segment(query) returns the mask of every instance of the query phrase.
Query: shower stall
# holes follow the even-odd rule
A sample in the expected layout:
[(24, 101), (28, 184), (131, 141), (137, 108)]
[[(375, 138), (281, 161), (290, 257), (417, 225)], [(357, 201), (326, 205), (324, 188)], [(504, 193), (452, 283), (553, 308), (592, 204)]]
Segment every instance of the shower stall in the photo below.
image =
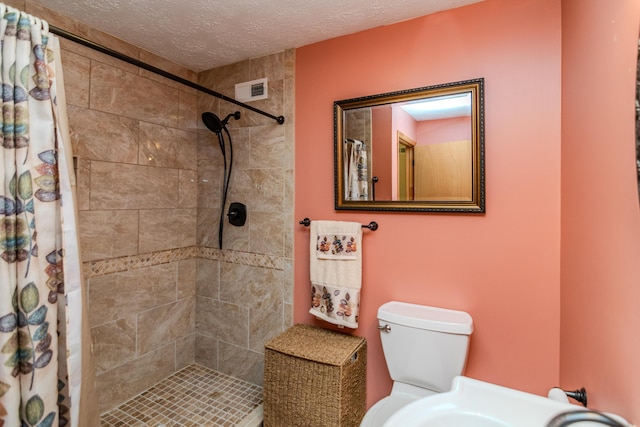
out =
[[(55, 14), (28, 2), (27, 6), (52, 25), (99, 37), (102, 45), (148, 61), (160, 69), (169, 69), (183, 79), (225, 93), (233, 93), (234, 84), (259, 76), (269, 78), (270, 98), (259, 102), (262, 109), (287, 117), (286, 124), (193, 88), (74, 41), (62, 40), (62, 58), (78, 190), (79, 230), (93, 344), (98, 398), (104, 426), (123, 421), (123, 405), (136, 409), (135, 396), (150, 396), (167, 383), (176, 384), (207, 372), (227, 383), (241, 382), (253, 390), (262, 386), (264, 343), (292, 324), (293, 275), (293, 157), (285, 153), (293, 153), (293, 49), (198, 73), (167, 63), (136, 47)], [(208, 129), (200, 118), (206, 111), (221, 117), (234, 113), (225, 125), (233, 142), (233, 167), (227, 167), (227, 200), (223, 203), (225, 184), (223, 155), (216, 133)], [(245, 226), (230, 226), (227, 213), (232, 202), (247, 205)], [(219, 227), (225, 221), (221, 250)]]

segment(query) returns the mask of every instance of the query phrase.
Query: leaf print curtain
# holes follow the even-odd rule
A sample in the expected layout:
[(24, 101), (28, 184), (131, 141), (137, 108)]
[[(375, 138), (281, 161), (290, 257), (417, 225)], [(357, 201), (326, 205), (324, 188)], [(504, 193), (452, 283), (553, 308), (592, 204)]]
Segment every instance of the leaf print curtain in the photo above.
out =
[(68, 164), (70, 156), (67, 133), (61, 70), (56, 38), (48, 34), (48, 23), (0, 4), (0, 76), (2, 87), (2, 109), (0, 142), (0, 427), (98, 426), (97, 420), (88, 421), (80, 396), (85, 400), (95, 400), (92, 373), (87, 374), (87, 361), (83, 361), (82, 354), (88, 347), (86, 330), (83, 326), (82, 283), (77, 240), (75, 204)]
[(366, 144), (361, 141), (353, 139), (345, 139), (343, 153), (345, 200), (369, 200), (368, 185), (367, 158), (367, 151)]

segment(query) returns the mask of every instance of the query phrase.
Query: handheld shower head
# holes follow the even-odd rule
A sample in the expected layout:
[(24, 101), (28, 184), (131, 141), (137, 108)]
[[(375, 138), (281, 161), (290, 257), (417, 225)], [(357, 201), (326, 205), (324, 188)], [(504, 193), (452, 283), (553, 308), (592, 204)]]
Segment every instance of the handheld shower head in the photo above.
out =
[(225, 129), (229, 119), (233, 117), (236, 121), (240, 119), (240, 113), (241, 112), (237, 111), (228, 115), (222, 120), (215, 114), (211, 112), (204, 112), (202, 115), (202, 120), (206, 127), (211, 131), (217, 134), (221, 133), (223, 129)]
[[(217, 135), (223, 159), (224, 172), (223, 179), (223, 191), (221, 205), (219, 227), (218, 233), (219, 241), (219, 248), (222, 249), (222, 240), (224, 212), (231, 175), (233, 160), (233, 147), (231, 135), (226, 127), (227, 122), (233, 117), (236, 121), (240, 119), (240, 112), (237, 111), (228, 115), (222, 120), (215, 114), (211, 112), (204, 112), (201, 117), (204, 124), (208, 129)], [(229, 215), (230, 222), (235, 225), (240, 222), (244, 225), (244, 220), (240, 221), (240, 216), (236, 220), (237, 212), (234, 217), (234, 222), (232, 222), (231, 212)], [(227, 163), (227, 145), (223, 133), (223, 129), (227, 136), (229, 152), (229, 160)]]
[(216, 114), (209, 112), (204, 112), (202, 115), (202, 120), (206, 127), (211, 131), (217, 134), (221, 132), (224, 126), (223, 122), (219, 118)]

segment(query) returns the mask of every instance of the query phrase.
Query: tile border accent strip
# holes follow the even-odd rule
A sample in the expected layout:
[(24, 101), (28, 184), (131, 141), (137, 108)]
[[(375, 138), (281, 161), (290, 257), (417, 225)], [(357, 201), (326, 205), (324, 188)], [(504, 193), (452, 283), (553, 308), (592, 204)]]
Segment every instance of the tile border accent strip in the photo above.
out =
[(243, 252), (222, 250), (214, 248), (204, 247), (196, 247), (196, 257), (199, 258), (214, 260), (267, 268), (278, 270), (284, 270), (284, 258), (265, 254)]
[(191, 246), (144, 254), (133, 255), (108, 259), (84, 262), (83, 271), (85, 279), (124, 271), (128, 271), (163, 264), (195, 258), (207, 259), (280, 270), (284, 270), (284, 258), (270, 255), (235, 251), (231, 251), (199, 246)]

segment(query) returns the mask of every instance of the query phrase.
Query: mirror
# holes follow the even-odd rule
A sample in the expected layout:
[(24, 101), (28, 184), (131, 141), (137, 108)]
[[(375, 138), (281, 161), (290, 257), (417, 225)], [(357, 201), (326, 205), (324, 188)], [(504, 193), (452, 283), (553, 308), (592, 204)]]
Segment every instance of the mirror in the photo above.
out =
[(335, 209), (340, 210), (369, 210), (485, 213), (484, 168), (484, 79), (476, 79), (338, 101), (334, 102), (334, 153)]

